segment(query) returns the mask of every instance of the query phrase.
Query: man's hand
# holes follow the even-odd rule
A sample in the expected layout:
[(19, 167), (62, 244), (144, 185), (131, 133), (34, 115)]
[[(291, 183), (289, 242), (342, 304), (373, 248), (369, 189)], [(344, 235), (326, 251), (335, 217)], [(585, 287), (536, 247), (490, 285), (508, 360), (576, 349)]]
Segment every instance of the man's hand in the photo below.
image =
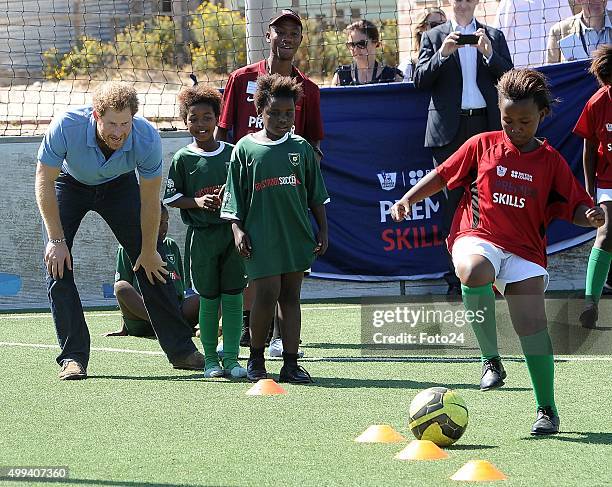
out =
[(155, 279), (156, 279), (162, 283), (166, 282), (164, 276), (168, 275), (169, 271), (165, 268), (167, 264), (163, 260), (158, 252), (156, 251), (150, 254), (141, 253), (137, 259), (133, 269), (135, 273), (141, 266), (145, 271), (147, 278), (151, 284), (156, 284)]
[(391, 214), (392, 218), (395, 222), (399, 222), (405, 219), (406, 216), (410, 210), (410, 201), (405, 197), (394, 204), (391, 209)]
[(71, 256), (66, 243), (65, 242), (57, 243), (48, 242), (46, 246), (44, 259), (47, 269), (49, 275), (52, 276), (55, 280), (63, 278), (64, 270), (64, 265), (70, 270), (72, 270)]
[(459, 37), (459, 32), (451, 32), (444, 40), (441, 46), (440, 51), (441, 56), (447, 57), (453, 54), (461, 46), (457, 45), (457, 41)]
[(234, 236), (235, 246), (239, 254), (243, 257), (247, 259), (251, 257), (252, 247), (250, 239), (247, 233), (242, 230), (238, 225), (234, 224), (232, 228)]
[(481, 53), (485, 59), (489, 59), (493, 52), (492, 44), (484, 29), (480, 27), (474, 34), (479, 37), (479, 41), (476, 47)]
[(598, 206), (596, 206), (589, 209), (585, 212), (585, 216), (588, 221), (591, 225), (593, 227), (597, 228), (602, 226), (605, 222), (605, 214), (602, 208)]
[(314, 252), (318, 257), (324, 255), (328, 247), (328, 236), (327, 231), (319, 231), (316, 238), (317, 244), (315, 247)]

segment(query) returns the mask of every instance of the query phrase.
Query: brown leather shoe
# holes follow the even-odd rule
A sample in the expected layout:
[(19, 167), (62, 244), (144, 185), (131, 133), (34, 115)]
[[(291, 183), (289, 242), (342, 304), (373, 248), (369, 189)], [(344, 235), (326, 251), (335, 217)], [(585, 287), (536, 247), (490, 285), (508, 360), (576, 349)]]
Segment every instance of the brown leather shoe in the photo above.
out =
[(196, 350), (190, 354), (183, 358), (175, 360), (172, 364), (174, 369), (193, 370), (204, 370), (204, 358), (203, 354)]
[(59, 380), (81, 380), (87, 378), (87, 374), (86, 370), (82, 365), (82, 364), (74, 360), (64, 360), (62, 367), (59, 373)]

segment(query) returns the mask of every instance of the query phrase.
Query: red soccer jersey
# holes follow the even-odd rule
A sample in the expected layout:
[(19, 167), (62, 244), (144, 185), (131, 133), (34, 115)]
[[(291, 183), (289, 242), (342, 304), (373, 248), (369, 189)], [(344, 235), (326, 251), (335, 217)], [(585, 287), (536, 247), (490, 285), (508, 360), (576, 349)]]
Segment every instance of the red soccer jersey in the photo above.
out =
[(585, 190), (576, 179), (567, 163), (560, 154), (545, 141), (538, 149), (528, 153), (522, 153), (512, 144), (503, 131), (495, 131), (476, 135), (464, 143), (453, 155), (437, 168), (437, 172), (450, 189), (462, 186), (467, 190), (455, 214), (448, 240), (449, 252), (456, 238), (468, 235), (482, 238), (507, 251), (546, 268), (545, 233), (547, 225), (554, 217), (572, 221), (575, 209), (580, 203), (592, 207), (592, 202)]
[[(247, 134), (261, 130), (263, 126), (262, 118), (257, 116), (253, 98), (256, 87), (256, 81), (259, 76), (267, 74), (266, 59), (239, 69), (231, 73), (223, 94), (223, 106), (218, 125), (225, 129), (233, 129), (234, 135), (233, 139), (235, 143)], [(320, 109), (320, 94), (318, 86), (297, 69), (293, 67), (292, 77), (301, 83), (305, 95), (299, 100), (296, 106), (295, 133), (303, 137), (310, 142), (315, 142), (323, 139), (323, 130)]]
[(596, 175), (597, 187), (602, 188), (612, 188), (612, 88), (608, 86), (604, 86), (597, 91), (588, 101), (583, 110), (573, 131), (576, 134), (594, 143), (599, 144), (598, 151), (601, 156), (598, 160), (596, 168)]

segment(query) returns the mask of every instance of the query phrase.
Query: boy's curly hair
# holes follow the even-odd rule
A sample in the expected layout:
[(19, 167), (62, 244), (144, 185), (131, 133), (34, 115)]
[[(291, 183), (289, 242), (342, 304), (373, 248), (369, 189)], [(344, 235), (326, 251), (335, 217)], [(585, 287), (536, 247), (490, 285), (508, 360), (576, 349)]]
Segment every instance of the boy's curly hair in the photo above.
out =
[(199, 84), (194, 86), (183, 88), (177, 96), (179, 107), (179, 112), (182, 119), (186, 122), (188, 113), (191, 106), (199, 104), (207, 104), (211, 106), (217, 119), (220, 115), (222, 99), (220, 92), (216, 89)]
[(120, 112), (128, 108), (130, 109), (132, 116), (136, 114), (139, 106), (139, 102), (136, 90), (132, 85), (124, 82), (116, 81), (109, 81), (100, 85), (94, 90), (93, 97), (93, 109), (100, 115), (104, 115), (106, 111), (110, 109), (116, 111)]
[(514, 101), (518, 101), (532, 98), (540, 110), (545, 109), (550, 110), (553, 104), (557, 102), (553, 97), (548, 80), (545, 75), (538, 71), (533, 69), (512, 69), (504, 74), (500, 79), (497, 85), (499, 99), (505, 98)]
[(605, 44), (598, 47), (592, 54), (592, 62), (589, 70), (597, 79), (601, 86), (612, 84), (612, 44)]
[(303, 94), (303, 90), (300, 84), (295, 80), (288, 76), (283, 76), (275, 73), (259, 77), (257, 81), (257, 88), (254, 97), (254, 102), (258, 113), (261, 114), (266, 107), (270, 104), (273, 98), (292, 98), (296, 103)]

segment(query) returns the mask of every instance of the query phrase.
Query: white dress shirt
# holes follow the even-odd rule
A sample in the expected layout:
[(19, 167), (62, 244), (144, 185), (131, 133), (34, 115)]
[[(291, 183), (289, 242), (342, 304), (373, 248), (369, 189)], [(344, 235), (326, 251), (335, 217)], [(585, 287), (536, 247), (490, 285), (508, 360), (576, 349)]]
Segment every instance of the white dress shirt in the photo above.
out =
[(515, 67), (536, 66), (542, 65), (546, 62), (547, 42), (547, 36), (552, 26), (556, 23), (573, 15), (567, 0), (501, 0), (498, 9), (494, 23), (494, 27), (498, 28), (504, 33)]
[[(472, 45), (465, 45), (458, 50), (460, 61), (463, 85), (462, 90), (462, 96), (461, 109), (477, 109), (486, 107), (486, 102), (477, 85), (477, 48)], [(453, 20), (451, 20), (452, 30), (461, 34), (474, 34), (477, 29), (475, 18), (471, 23), (464, 27), (460, 26)]]

